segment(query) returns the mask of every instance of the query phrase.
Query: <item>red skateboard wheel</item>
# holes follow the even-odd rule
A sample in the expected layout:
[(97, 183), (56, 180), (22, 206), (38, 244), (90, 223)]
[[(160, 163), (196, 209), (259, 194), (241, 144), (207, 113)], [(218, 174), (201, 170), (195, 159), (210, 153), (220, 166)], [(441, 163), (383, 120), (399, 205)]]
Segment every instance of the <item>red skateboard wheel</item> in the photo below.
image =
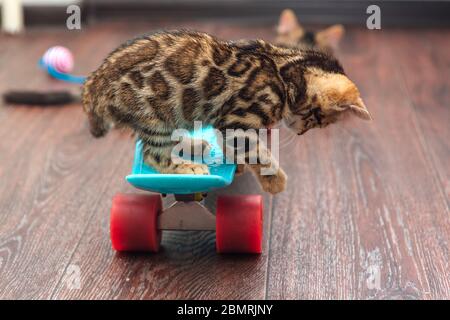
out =
[(226, 195), (218, 197), (217, 203), (216, 222), (216, 248), (218, 253), (262, 253), (263, 220), (263, 204), (261, 195), (239, 195), (231, 196)]
[(145, 195), (133, 194), (116, 194), (113, 199), (110, 218), (110, 235), (113, 248), (118, 251), (131, 251), (158, 252), (161, 240), (161, 231), (157, 227), (157, 219), (162, 210), (162, 203), (160, 194)]

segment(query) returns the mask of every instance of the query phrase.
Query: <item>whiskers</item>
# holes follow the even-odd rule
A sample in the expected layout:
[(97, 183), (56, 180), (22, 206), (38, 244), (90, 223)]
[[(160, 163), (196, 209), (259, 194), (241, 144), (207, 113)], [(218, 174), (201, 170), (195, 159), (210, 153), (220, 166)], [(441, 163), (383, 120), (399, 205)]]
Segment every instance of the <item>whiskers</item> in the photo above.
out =
[(289, 132), (288, 131), (286, 135), (283, 134), (280, 138), (280, 149), (285, 149), (292, 146), (299, 140), (299, 138), (296, 134)]
[(300, 139), (297, 134), (288, 129), (286, 125), (283, 122), (278, 124), (272, 129), (276, 129), (279, 130), (279, 151), (283, 151), (283, 155), (290, 154), (295, 150), (294, 146), (295, 146), (299, 143)]

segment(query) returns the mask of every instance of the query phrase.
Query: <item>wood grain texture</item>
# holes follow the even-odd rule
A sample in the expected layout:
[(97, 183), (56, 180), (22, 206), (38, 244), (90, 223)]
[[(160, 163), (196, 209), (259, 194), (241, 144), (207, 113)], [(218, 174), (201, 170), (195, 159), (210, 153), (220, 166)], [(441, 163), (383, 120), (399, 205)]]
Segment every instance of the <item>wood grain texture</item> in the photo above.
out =
[[(82, 270), (82, 290), (70, 290), (66, 283), (61, 282), (52, 298), (63, 299), (69, 298), (130, 299), (261, 299), (265, 296), (265, 277), (267, 266), (267, 253), (260, 256), (232, 255), (218, 255), (215, 251), (215, 232), (163, 232), (162, 249), (159, 254), (120, 254), (112, 251), (108, 236), (109, 228), (108, 213), (111, 201), (105, 201), (98, 204), (95, 214), (71, 261)], [(246, 175), (237, 181), (224, 192), (231, 194), (242, 194), (257, 189), (256, 182), (251, 175)], [(126, 186), (119, 175), (110, 186), (109, 199), (117, 192), (134, 192), (131, 187)], [(271, 206), (270, 197), (265, 197), (266, 220), (270, 221)], [(216, 194), (208, 194), (206, 205), (214, 210)], [(132, 160), (128, 158), (123, 167), (124, 175), (129, 169), (127, 163)], [(264, 252), (268, 252), (266, 243)], [(266, 222), (266, 236), (268, 226)]]
[[(411, 104), (416, 114), (415, 124), (420, 127), (420, 140), (428, 157), (430, 158), (430, 170), (435, 170), (442, 188), (442, 196), (447, 199), (447, 205), (450, 205), (450, 170), (449, 161), (450, 147), (448, 142), (450, 135), (450, 83), (449, 79), (450, 65), (450, 42), (441, 39), (450, 36), (450, 31), (443, 31), (436, 33), (426, 31), (420, 33), (420, 36), (409, 39), (402, 37), (401, 32), (393, 32), (387, 35), (392, 45), (392, 50), (396, 57), (403, 57), (397, 61), (400, 67), (398, 71), (404, 80), (404, 89), (408, 94), (411, 100)], [(418, 48), (418, 53), (410, 54), (410, 47)]]
[[(449, 251), (450, 224), (449, 213), (449, 110), (448, 79), (449, 57), (448, 30), (385, 30), (381, 32), (350, 29), (339, 53), (348, 74), (360, 87), (366, 102), (375, 119), (370, 123), (350, 119), (342, 125), (311, 132), (293, 143), (284, 131), (281, 161), (289, 175), (288, 191), (275, 197), (265, 196), (265, 247), (262, 256), (220, 256), (215, 253), (213, 232), (166, 232), (163, 237), (163, 251), (157, 255), (117, 254), (111, 248), (109, 240), (109, 212), (112, 196), (117, 192), (136, 192), (123, 178), (131, 168), (134, 140), (125, 132), (113, 132), (103, 139), (93, 139), (88, 133), (86, 120), (78, 104), (59, 108), (0, 107), (0, 260), (0, 298), (41, 299), (170, 299), (353, 298), (410, 298), (415, 299), (450, 298)], [(76, 87), (51, 80), (36, 68), (36, 61), (48, 46), (59, 44), (68, 46), (75, 52), (76, 74), (85, 74), (97, 66), (110, 50), (131, 36), (162, 27), (163, 25), (108, 23), (75, 32), (53, 30), (31, 30), (28, 34), (17, 37), (0, 36), (0, 92), (9, 89), (68, 89), (76, 91)], [(226, 39), (255, 38), (271, 39), (272, 26), (232, 26), (224, 22), (206, 23), (186, 23), (182, 26), (212, 33)], [(224, 191), (228, 193), (260, 193), (259, 187), (251, 174), (245, 174)], [(80, 271), (80, 289), (70, 287), (73, 268)], [(217, 194), (213, 193), (206, 200), (206, 205), (213, 209)], [(181, 27), (169, 22), (164, 27)]]
[(448, 208), (435, 172), (430, 166), (429, 156), (421, 141), (421, 128), (415, 125), (416, 113), (397, 67), (402, 56), (394, 56), (391, 49), (392, 41), (384, 32), (379, 33), (356, 30), (346, 38), (341, 55), (348, 74), (359, 85), (366, 103), (375, 120), (371, 124), (352, 120), (342, 126), (309, 133), (295, 147), (297, 162), (285, 161), (290, 179), (288, 192), (274, 198), (267, 297), (274, 298), (403, 299), (448, 298), (450, 294), (448, 247), (450, 235), (450, 225)]
[[(164, 249), (158, 256), (114, 254), (109, 241), (109, 212), (112, 196), (117, 192), (136, 192), (123, 179), (131, 168), (134, 140), (126, 133), (114, 132), (104, 139), (96, 140), (89, 136), (86, 121), (79, 105), (60, 108), (1, 107), (0, 119), (6, 119), (0, 129), (1, 136), (0, 199), (0, 272), (0, 298), (104, 298), (241, 298), (252, 299), (265, 297), (267, 256), (218, 256), (215, 252), (215, 234), (206, 232), (165, 232), (163, 240)], [(46, 49), (66, 34), (59, 32), (52, 34), (27, 35), (17, 38), (4, 38), (10, 51), (2, 53), (1, 62), (7, 72), (1, 72), (2, 84), (1, 90), (19, 88), (38, 88), (42, 90), (60, 88), (74, 89), (68, 85), (50, 80), (35, 67), (36, 60)], [(82, 74), (95, 67), (110, 50), (132, 36), (146, 31), (139, 25), (134, 29), (125, 29), (123, 24), (110, 24), (87, 32), (82, 38), (80, 34), (68, 34), (63, 44), (75, 49), (76, 63), (83, 66), (75, 71)], [(244, 193), (259, 192), (256, 182), (251, 175), (246, 175), (225, 191), (229, 193)], [(82, 290), (74, 289), (66, 284), (74, 266), (80, 271)], [(265, 196), (265, 213), (271, 214), (271, 197)], [(216, 195), (211, 193), (206, 201), (209, 207), (214, 207)], [(22, 83), (25, 78), (34, 79), (29, 83)], [(31, 45), (31, 50), (23, 50), (26, 44)]]

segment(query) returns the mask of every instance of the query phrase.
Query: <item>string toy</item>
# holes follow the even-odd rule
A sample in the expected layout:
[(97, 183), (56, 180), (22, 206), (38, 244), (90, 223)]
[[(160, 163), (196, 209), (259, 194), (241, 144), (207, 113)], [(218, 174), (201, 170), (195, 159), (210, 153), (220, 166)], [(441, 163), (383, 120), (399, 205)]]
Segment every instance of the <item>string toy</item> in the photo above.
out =
[[(4, 102), (11, 105), (48, 106), (62, 105), (73, 103), (78, 103), (81, 98), (80, 93), (75, 94), (68, 90), (46, 91), (43, 92), (34, 90), (11, 90), (2, 94)], [(61, 46), (56, 46), (49, 48), (39, 60), (38, 66), (47, 72), (52, 77), (59, 80), (75, 84), (82, 85), (85, 81), (87, 77), (71, 75), (74, 65), (74, 59), (70, 50)]]
[(67, 82), (77, 84), (83, 84), (87, 77), (71, 75), (72, 70), (73, 72), (74, 63), (74, 59), (72, 54), (70, 50), (62, 46), (55, 46), (48, 49), (40, 59), (38, 64), (40, 68), (44, 70), (51, 76), (56, 79)]

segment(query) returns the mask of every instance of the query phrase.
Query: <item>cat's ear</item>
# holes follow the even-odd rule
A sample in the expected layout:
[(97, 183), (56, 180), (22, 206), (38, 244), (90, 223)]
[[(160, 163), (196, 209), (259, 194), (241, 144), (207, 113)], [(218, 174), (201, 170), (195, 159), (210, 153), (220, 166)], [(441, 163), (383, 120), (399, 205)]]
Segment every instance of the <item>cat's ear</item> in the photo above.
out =
[(301, 25), (300, 25), (294, 12), (290, 9), (286, 9), (281, 13), (277, 29), (277, 33), (282, 35), (283, 34), (288, 34), (297, 30), (298, 29), (302, 29)]
[(343, 37), (345, 32), (345, 30), (343, 26), (339, 24), (337, 24), (329, 27), (321, 31), (317, 32), (316, 37), (316, 42), (321, 46), (325, 47), (327, 46), (335, 49), (339, 46), (338, 45)]
[(354, 102), (341, 106), (338, 107), (340, 111), (348, 111), (350, 112), (359, 118), (363, 119), (364, 120), (372, 120), (372, 118), (368, 110), (363, 101), (359, 96)]
[(350, 113), (356, 116), (361, 119), (366, 120), (372, 120), (372, 117), (369, 112), (363, 101), (360, 97), (357, 97), (354, 102), (344, 104), (342, 105), (335, 105), (331, 107), (333, 110), (339, 113)]

